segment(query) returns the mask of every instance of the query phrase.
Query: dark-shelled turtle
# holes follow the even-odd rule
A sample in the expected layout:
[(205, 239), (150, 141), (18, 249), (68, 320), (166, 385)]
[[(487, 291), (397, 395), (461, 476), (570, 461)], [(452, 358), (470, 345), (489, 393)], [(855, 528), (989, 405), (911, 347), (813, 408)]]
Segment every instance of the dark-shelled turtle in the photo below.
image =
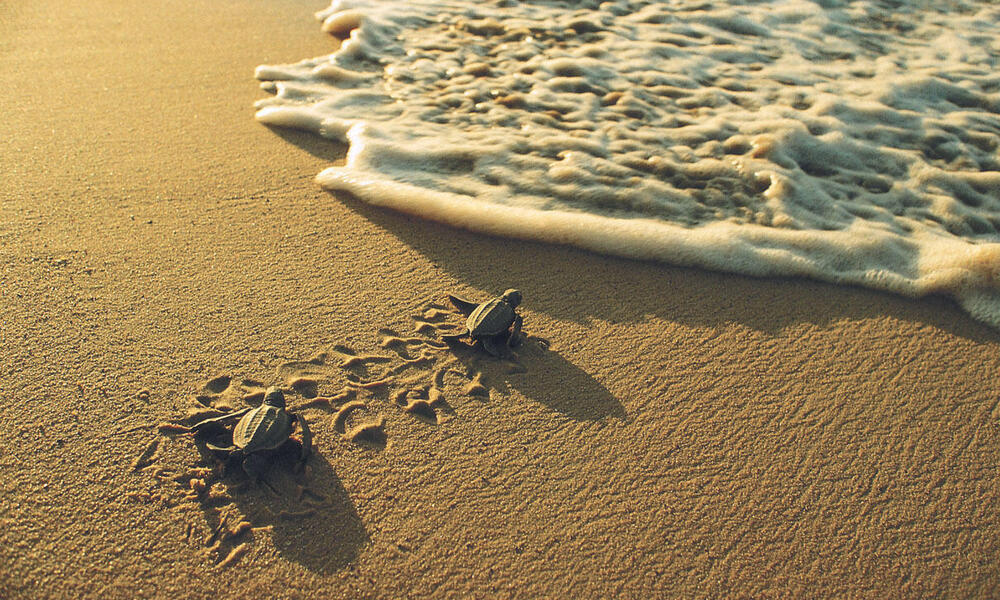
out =
[[(284, 394), (278, 387), (272, 387), (266, 391), (263, 402), (259, 405), (201, 421), (191, 426), (191, 430), (197, 439), (201, 440), (208, 449), (224, 455), (230, 459), (240, 460), (244, 471), (253, 478), (259, 479), (268, 455), (273, 452), (286, 449), (290, 443), (298, 446), (298, 458), (303, 464), (311, 452), (311, 434), (305, 419), (299, 415), (287, 412)], [(230, 444), (224, 443), (230, 438), (224, 424), (239, 419), (232, 431)], [(294, 440), (291, 436), (297, 424), (301, 441)]]
[(465, 330), (460, 333), (443, 336), (446, 341), (456, 340), (468, 336), (475, 342), (479, 342), (490, 355), (500, 358), (520, 342), (519, 336), (523, 320), (516, 310), (522, 299), (520, 291), (508, 288), (502, 295), (483, 303), (473, 303), (453, 295), (448, 296), (450, 301), (458, 311), (467, 316)]

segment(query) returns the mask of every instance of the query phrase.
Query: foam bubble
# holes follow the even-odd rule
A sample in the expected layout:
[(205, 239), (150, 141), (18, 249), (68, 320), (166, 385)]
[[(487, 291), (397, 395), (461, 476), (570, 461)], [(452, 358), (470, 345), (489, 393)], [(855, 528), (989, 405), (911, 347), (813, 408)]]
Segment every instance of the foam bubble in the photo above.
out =
[(580, 3), (446, 0), (412, 0), (406, 3), (339, 0), (317, 15), (326, 30), (346, 40), (336, 53), (290, 65), (257, 67), (257, 76), (275, 97), (258, 103), (257, 119), (269, 124), (303, 129), (350, 145), (345, 167), (327, 168), (316, 178), (325, 189), (349, 191), (365, 201), (479, 232), (573, 245), (604, 253), (753, 275), (798, 275), (916, 296), (938, 292), (954, 296), (973, 316), (1000, 327), (1000, 77), (994, 74), (1000, 51), (997, 9), (986, 2), (966, 2), (962, 11), (918, 3), (886, 11), (875, 1), (817, 3), (801, 0), (711, 9), (696, 1)]

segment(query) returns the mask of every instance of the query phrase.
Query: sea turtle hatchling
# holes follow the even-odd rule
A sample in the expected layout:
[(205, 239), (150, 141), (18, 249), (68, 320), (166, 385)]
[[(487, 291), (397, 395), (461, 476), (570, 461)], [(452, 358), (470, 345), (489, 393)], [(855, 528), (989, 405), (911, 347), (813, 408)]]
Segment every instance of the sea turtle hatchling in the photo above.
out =
[[(260, 480), (266, 456), (270, 453), (284, 448), (288, 444), (297, 444), (300, 463), (304, 463), (311, 452), (311, 434), (305, 419), (299, 415), (287, 412), (284, 393), (278, 387), (270, 387), (260, 405), (201, 421), (190, 427), (197, 439), (202, 439), (209, 450), (225, 454), (228, 458), (240, 460), (244, 471), (253, 478)], [(239, 418), (233, 429), (230, 444), (219, 443), (219, 434), (225, 430), (224, 423)], [(296, 441), (290, 437), (296, 424), (299, 428), (301, 441)]]
[(473, 303), (452, 295), (448, 296), (451, 303), (463, 314), (467, 316), (465, 330), (460, 333), (443, 336), (445, 340), (458, 340), (468, 335), (474, 342), (479, 341), (488, 354), (500, 358), (520, 342), (519, 336), (523, 320), (516, 310), (522, 299), (520, 291), (508, 288), (502, 295), (483, 303)]

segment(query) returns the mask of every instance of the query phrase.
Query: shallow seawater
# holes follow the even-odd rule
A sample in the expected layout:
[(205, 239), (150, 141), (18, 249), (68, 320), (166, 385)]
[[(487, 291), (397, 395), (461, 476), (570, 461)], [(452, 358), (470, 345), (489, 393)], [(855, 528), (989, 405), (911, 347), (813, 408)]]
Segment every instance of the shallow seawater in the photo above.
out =
[(328, 190), (347, 190), (363, 200), (479, 232), (573, 245), (604, 253), (753, 275), (799, 275), (912, 295), (952, 294), (972, 315), (1000, 328), (1000, 6), (988, 1), (789, 0), (769, 2), (506, 0), (479, 2), (471, 0), (339, 0), (317, 15), (325, 31), (346, 39), (337, 52), (290, 65), (259, 66), (256, 75), (275, 96), (257, 103), (259, 122), (302, 129), (349, 144), (346, 166), (326, 168), (316, 179)]

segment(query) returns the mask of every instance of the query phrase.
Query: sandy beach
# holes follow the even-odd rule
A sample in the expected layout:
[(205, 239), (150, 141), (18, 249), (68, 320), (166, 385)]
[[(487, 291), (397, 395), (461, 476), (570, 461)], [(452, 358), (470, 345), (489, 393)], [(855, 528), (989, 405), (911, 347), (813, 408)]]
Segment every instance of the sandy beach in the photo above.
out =
[[(324, 4), (285, 0), (166, 0), (158, 3), (41, 1), (0, 4), (2, 83), (0, 232), (0, 598), (344, 598), (995, 597), (1000, 583), (1000, 334), (941, 298), (914, 299), (796, 279), (757, 279), (599, 256), (570, 248), (476, 235), (328, 194), (313, 181), (320, 170), (343, 159), (345, 149), (307, 134), (267, 128), (253, 120), (253, 102), (265, 96), (253, 78), (255, 66), (329, 53), (337, 42), (321, 33), (311, 15)], [(315, 452), (302, 474), (278, 465), (270, 475), (277, 492), (210, 469), (188, 436), (158, 430), (198, 407), (237, 407), (268, 385), (280, 385), (312, 428)], [(414, 341), (443, 321), (462, 321), (446, 309), (448, 292), (483, 301), (511, 286), (521, 289), (527, 342), (518, 354), (523, 369), (473, 353), (438, 350)], [(408, 374), (378, 385), (380, 375), (395, 367)]]

